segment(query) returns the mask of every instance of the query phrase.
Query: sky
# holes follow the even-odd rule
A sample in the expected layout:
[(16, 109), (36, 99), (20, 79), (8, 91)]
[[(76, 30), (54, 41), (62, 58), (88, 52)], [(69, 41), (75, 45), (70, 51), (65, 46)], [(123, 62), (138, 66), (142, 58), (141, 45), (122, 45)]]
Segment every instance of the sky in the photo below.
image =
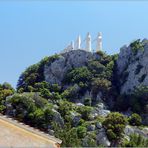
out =
[[(103, 1), (88, 0), (74, 1), (66, 1), (58, 0), (54, 1), (42, 0), (38, 1), (34, 0), (27, 0), (26, 2), (22, 0), (19, 1), (15, 0), (5, 0), (7, 1), (0, 0), (0, 83), (9, 82), (14, 87), (16, 87), (17, 81), (20, 75), (27, 67), (40, 61), (43, 57), (52, 55), (58, 53), (68, 45), (71, 40), (75, 40), (80, 33), (83, 40), (88, 32), (90, 32), (93, 41), (96, 37), (98, 32), (102, 32), (103, 38), (103, 50), (109, 54), (113, 54), (118, 53), (123, 45), (128, 44), (134, 40), (139, 38), (143, 39), (148, 37), (148, 21), (147, 17), (148, 11), (148, 7), (147, 9), (148, 2), (144, 1), (113, 1), (109, 0)], [(92, 46), (95, 48), (95, 45)]]

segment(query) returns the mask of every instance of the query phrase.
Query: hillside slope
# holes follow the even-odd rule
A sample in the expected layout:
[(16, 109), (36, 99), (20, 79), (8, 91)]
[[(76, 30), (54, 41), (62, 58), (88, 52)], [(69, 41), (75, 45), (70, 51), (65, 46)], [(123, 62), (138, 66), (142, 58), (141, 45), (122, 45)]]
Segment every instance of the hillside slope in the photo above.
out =
[[(147, 40), (142, 41), (136, 40), (127, 47), (123, 47), (119, 55), (108, 55), (100, 51), (96, 53), (92, 53), (81, 50), (75, 50), (65, 53), (46, 57), (40, 61), (40, 62), (29, 67), (22, 73), (18, 81), (17, 92), (16, 92), (7, 84), (0, 85), (0, 95), (2, 99), (0, 108), (2, 112), (32, 126), (36, 127), (63, 140), (62, 146), (85, 146), (83, 147), (92, 146), (131, 146), (139, 136), (133, 134), (147, 135), (147, 127), (139, 127), (148, 125), (148, 91), (147, 74), (148, 70), (147, 47)], [(148, 143), (146, 135), (141, 144), (141, 146), (147, 146)]]

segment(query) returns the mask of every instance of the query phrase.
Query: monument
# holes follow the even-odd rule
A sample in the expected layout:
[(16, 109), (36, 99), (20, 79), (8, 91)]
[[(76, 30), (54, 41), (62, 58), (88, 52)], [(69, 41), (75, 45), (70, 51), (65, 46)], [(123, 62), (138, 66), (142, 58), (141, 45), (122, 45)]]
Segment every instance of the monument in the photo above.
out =
[(74, 47), (75, 50), (80, 49), (81, 49), (81, 39), (80, 35), (79, 35), (75, 43), (75, 49)]
[(85, 50), (89, 52), (91, 52), (92, 51), (91, 46), (91, 36), (89, 32), (88, 31), (86, 38), (86, 46)]
[(99, 32), (97, 38), (96, 52), (97, 51), (102, 50), (102, 34), (103, 33)]
[[(100, 31), (97, 36), (93, 41), (95, 41), (96, 45), (96, 49), (94, 51), (92, 48), (92, 43), (94, 42), (92, 42), (90, 33), (88, 32), (84, 41), (81, 40), (81, 36), (79, 35), (74, 43), (73, 41), (61, 52), (63, 53), (68, 52), (72, 50), (77, 50), (79, 49), (84, 50), (88, 52), (94, 52), (102, 50), (102, 34)], [(82, 47), (83, 42), (85, 42), (85, 47)]]

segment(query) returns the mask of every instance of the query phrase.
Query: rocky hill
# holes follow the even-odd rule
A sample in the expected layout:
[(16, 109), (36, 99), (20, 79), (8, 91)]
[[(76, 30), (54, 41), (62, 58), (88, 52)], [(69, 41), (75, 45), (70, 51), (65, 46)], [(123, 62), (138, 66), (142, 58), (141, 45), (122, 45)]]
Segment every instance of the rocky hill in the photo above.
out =
[(22, 73), (18, 81), (17, 90), (16, 92), (7, 84), (0, 85), (0, 96), (1, 100), (0, 107), (1, 112), (32, 126), (36, 127), (63, 140), (62, 146), (102, 146), (132, 146), (138, 139), (140, 135), (145, 137), (141, 146), (148, 146), (148, 140), (145, 139), (147, 134), (147, 127), (139, 127), (148, 125), (148, 61), (147, 57), (148, 51), (148, 40), (139, 41), (141, 40), (136, 40), (127, 47), (127, 46), (122, 47), (119, 55), (108, 55), (100, 51), (96, 53), (92, 53), (81, 50), (75, 50), (61, 54), (46, 57), (40, 61), (40, 62), (29, 67)]
[(117, 73), (119, 77), (119, 81), (121, 85), (120, 88), (121, 93), (131, 93), (135, 90), (134, 89), (143, 85), (146, 86), (148, 86), (148, 40), (144, 39), (141, 43), (140, 40), (137, 40), (129, 45), (127, 48), (127, 46), (123, 46), (120, 50), (119, 56), (117, 62)]

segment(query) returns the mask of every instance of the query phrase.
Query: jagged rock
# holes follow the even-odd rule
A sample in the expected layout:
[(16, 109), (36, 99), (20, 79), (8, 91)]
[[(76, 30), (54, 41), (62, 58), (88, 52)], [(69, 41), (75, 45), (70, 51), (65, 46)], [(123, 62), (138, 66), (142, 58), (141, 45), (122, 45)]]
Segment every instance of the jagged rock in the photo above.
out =
[(120, 49), (120, 53), (117, 62), (117, 74), (119, 78), (118, 80), (120, 83), (120, 90), (121, 94), (125, 93), (128, 94), (133, 92), (135, 88), (143, 85), (148, 86), (148, 39), (147, 41), (146, 39), (141, 42), (142, 46), (143, 44), (144, 50), (138, 49), (138, 50), (134, 52), (130, 46), (125, 46)]
[(104, 109), (104, 105), (101, 104), (100, 107), (102, 108), (94, 107), (91, 113), (92, 116), (94, 116), (94, 118), (98, 116), (101, 116), (106, 117), (110, 112), (110, 110), (108, 110)]
[(96, 137), (97, 142), (101, 145), (105, 146), (106, 147), (110, 146), (111, 143), (110, 142), (107, 137), (104, 129), (102, 127), (100, 131), (99, 129), (99, 132)]
[(73, 126), (77, 126), (79, 124), (81, 117), (82, 116), (78, 113), (76, 112), (72, 112), (71, 110), (70, 115), (72, 122)]
[(57, 123), (62, 127), (64, 126), (64, 121), (59, 112), (53, 109), (52, 110), (54, 114), (53, 119), (53, 121)]
[(52, 84), (56, 83), (60, 85), (64, 77), (67, 72), (68, 71), (74, 68), (81, 67), (86, 65), (90, 59), (97, 59), (100, 57), (96, 54), (92, 54), (91, 52), (87, 52), (83, 50), (72, 50), (74, 51), (67, 52), (63, 54), (60, 55), (58, 59), (57, 59), (49, 65), (45, 65), (44, 70), (44, 76), (46, 81)]

